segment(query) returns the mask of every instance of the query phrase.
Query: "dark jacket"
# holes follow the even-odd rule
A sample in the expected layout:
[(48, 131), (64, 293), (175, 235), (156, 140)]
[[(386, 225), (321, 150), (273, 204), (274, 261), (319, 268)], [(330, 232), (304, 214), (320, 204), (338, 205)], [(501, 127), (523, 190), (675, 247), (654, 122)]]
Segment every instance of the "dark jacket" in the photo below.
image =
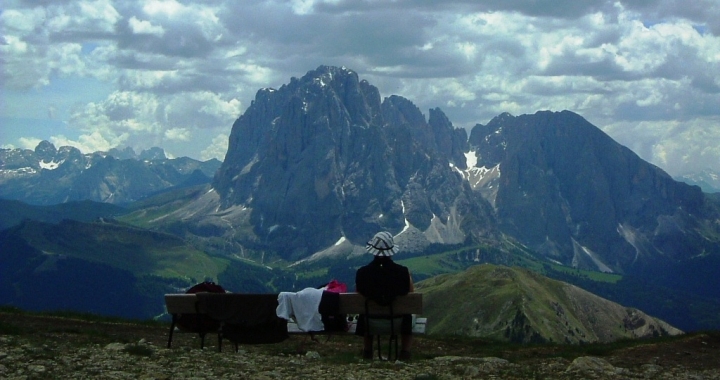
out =
[[(395, 297), (408, 294), (411, 290), (411, 284), (410, 273), (407, 267), (395, 263), (391, 258), (387, 257), (376, 256), (371, 263), (358, 269), (356, 273), (356, 288), (357, 292), (381, 304), (389, 304)], [(410, 334), (412, 329), (412, 319), (410, 315), (404, 315), (401, 334)], [(358, 320), (356, 335), (364, 335), (365, 329), (365, 321), (362, 314)]]

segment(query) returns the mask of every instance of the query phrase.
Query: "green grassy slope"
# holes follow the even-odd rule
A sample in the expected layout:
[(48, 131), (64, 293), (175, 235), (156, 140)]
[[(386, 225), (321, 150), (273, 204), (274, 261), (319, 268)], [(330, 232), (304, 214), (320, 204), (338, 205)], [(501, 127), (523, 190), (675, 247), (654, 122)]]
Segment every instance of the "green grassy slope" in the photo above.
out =
[(462, 272), (437, 276), (418, 283), (416, 289), (424, 294), (424, 315), (432, 321), (429, 327), (430, 334), (474, 336), (504, 341), (525, 342), (547, 342), (576, 343), (614, 340), (652, 334), (644, 326), (653, 325), (659, 334), (674, 331), (663, 324), (639, 312), (631, 313), (625, 308), (562, 282), (550, 279), (527, 269), (486, 264), (472, 267)]
[(119, 206), (109, 204), (90, 201), (69, 202), (67, 203), (49, 206), (44, 206), (30, 205), (19, 201), (0, 199), (0, 230), (8, 228), (19, 224), (24, 220), (32, 220), (52, 223), (56, 223), (62, 220), (67, 219), (89, 222), (102, 217), (109, 217), (127, 212), (127, 210)]
[(0, 305), (11, 305), (32, 310), (67, 310), (136, 318), (151, 318), (164, 312), (163, 294), (181, 292), (200, 281), (213, 280), (232, 292), (269, 292), (275, 290), (275, 282), (286, 283), (284, 275), (258, 264), (229, 257), (216, 257), (199, 250), (174, 235), (146, 230), (106, 220), (89, 223), (65, 220), (57, 224), (29, 221), (0, 232)]
[(210, 278), (215, 279), (228, 266), (228, 260), (209, 256), (191, 247), (181, 239), (172, 235), (135, 228), (120, 224), (99, 222), (88, 223), (66, 220), (56, 224), (50, 224), (35, 222), (25, 222), (17, 232), (32, 246), (48, 255), (62, 255), (88, 261), (106, 264), (112, 267), (128, 271), (138, 276), (145, 275), (153, 275), (170, 278), (199, 279)]

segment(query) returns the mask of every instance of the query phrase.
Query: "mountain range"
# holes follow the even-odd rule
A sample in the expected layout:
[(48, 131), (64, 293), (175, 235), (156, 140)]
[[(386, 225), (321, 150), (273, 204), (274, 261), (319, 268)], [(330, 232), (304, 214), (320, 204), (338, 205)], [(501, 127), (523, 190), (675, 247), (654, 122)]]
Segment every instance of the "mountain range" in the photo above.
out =
[(209, 182), (221, 163), (215, 159), (203, 162), (185, 157), (172, 159), (168, 159), (161, 148), (155, 147), (143, 151), (138, 155), (129, 147), (122, 150), (114, 148), (107, 152), (95, 152), (91, 154), (83, 154), (76, 148), (68, 146), (57, 148), (49, 141), (41, 141), (34, 150), (26, 149), (0, 149), (0, 198), (16, 200), (35, 205), (50, 205), (85, 200), (121, 205), (131, 203), (157, 193), (178, 187), (184, 187)]
[(179, 223), (205, 227), (211, 234), (289, 262), (330, 254), (349, 255), (359, 253), (368, 237), (379, 230), (390, 230), (407, 253), (420, 253), (432, 245), (469, 245), (512, 238), (553, 262), (578, 268), (625, 274), (714, 254), (720, 249), (719, 205), (696, 186), (677, 181), (615, 141), (578, 115), (568, 111), (517, 116), (501, 114), (486, 125), (476, 124), (468, 137), (463, 129), (455, 128), (439, 108), (430, 110), (428, 120), (409, 100), (393, 95), (381, 101), (378, 90), (349, 69), (323, 66), (278, 89), (261, 89), (248, 109), (233, 125), (226, 157), (212, 181), (212, 190), (159, 218), (142, 222), (146, 227), (161, 229)]
[[(382, 99), (379, 90), (347, 68), (322, 66), (276, 89), (260, 89), (248, 109), (233, 123), (226, 157), (222, 163), (162, 158), (161, 151), (152, 150), (150, 159), (117, 158), (128, 150), (88, 156), (43, 142), (34, 150), (1, 150), (0, 197), (42, 205), (88, 199), (126, 206), (90, 223), (94, 229), (67, 223), (78, 235), (118, 229), (176, 237), (197, 252), (224, 264), (208, 276), (240, 285), (249, 276), (259, 276), (254, 289), (279, 290), (318, 285), (334, 276), (352, 284), (354, 269), (365, 261), (364, 244), (377, 230), (390, 230), (401, 250), (398, 260), (406, 262), (421, 280), (485, 262), (524, 266), (580, 286), (610, 300), (637, 307), (685, 330), (720, 326), (720, 278), (713, 272), (720, 260), (720, 198), (677, 180), (645, 161), (575, 113), (542, 111), (532, 115), (502, 114), (469, 130), (456, 128), (440, 108), (429, 109), (427, 117), (409, 100), (395, 95)], [(36, 265), (15, 273), (31, 273), (54, 252), (91, 262), (90, 256), (71, 256), (84, 243), (38, 239), (39, 231), (57, 231), (53, 225), (25, 223), (6, 230), (4, 254), (33, 247)], [(162, 286), (177, 286), (199, 279), (197, 274), (139, 273), (138, 269), (110, 265), (107, 257), (97, 260), (143, 278), (165, 278)], [(123, 256), (122, 238), (107, 247)], [(185, 182), (194, 171), (208, 180)]]

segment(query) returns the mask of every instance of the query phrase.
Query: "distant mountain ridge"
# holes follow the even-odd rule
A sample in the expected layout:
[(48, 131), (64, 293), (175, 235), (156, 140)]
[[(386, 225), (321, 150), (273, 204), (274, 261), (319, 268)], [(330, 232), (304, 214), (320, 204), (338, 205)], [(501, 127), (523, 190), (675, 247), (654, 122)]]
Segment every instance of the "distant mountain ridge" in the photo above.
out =
[(0, 209), (4, 211), (0, 215), (0, 231), (19, 224), (25, 220), (30, 220), (49, 223), (58, 223), (63, 220), (68, 219), (85, 222), (94, 221), (103, 217), (110, 217), (126, 213), (128, 210), (116, 205), (88, 201), (70, 202), (57, 205), (41, 206), (35, 206), (24, 203), (20, 201), (0, 199)]
[(677, 177), (677, 180), (685, 182), (689, 184), (699, 186), (705, 193), (720, 193), (720, 168), (713, 170), (707, 168), (698, 172), (688, 173)]
[(175, 187), (201, 183), (209, 183), (221, 163), (215, 159), (203, 162), (185, 157), (173, 159), (168, 159), (162, 149), (157, 147), (142, 151), (138, 156), (130, 147), (123, 150), (113, 149), (107, 152), (97, 152), (90, 154), (83, 154), (76, 148), (68, 146), (57, 148), (49, 141), (41, 141), (34, 150), (20, 149), (0, 149), (0, 198), (19, 200), (30, 204), (47, 205), (86, 200), (115, 204), (127, 204), (143, 198)]

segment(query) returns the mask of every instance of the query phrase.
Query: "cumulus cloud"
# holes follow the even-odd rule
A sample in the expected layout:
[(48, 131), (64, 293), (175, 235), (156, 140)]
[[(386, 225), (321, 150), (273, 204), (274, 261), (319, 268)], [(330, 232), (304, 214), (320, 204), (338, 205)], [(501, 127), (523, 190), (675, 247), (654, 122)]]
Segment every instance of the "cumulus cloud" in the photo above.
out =
[(187, 141), (190, 139), (190, 131), (186, 128), (173, 128), (167, 129), (164, 133), (165, 139), (172, 141), (172, 140)]
[(672, 173), (682, 174), (696, 172), (703, 169), (710, 169), (717, 170), (720, 160), (720, 127), (720, 118), (714, 118), (709, 124), (701, 120), (677, 121), (643, 121), (636, 123), (620, 122), (607, 126), (606, 131), (620, 142), (648, 161)]
[(161, 26), (157, 26), (152, 24), (148, 21), (144, 20), (140, 20), (133, 16), (129, 19), (128, 24), (131, 31), (136, 34), (145, 34), (154, 35), (158, 37), (162, 37), (165, 33), (165, 29)]
[[(91, 78), (115, 88), (99, 98), (96, 93), (69, 109), (56, 108), (54, 115), (65, 115), (73, 138), (53, 137), (84, 149), (122, 143), (141, 150), (155, 144), (176, 155), (223, 158), (231, 125), (262, 87), (277, 87), (322, 64), (350, 67), (386, 95), (404, 95), (423, 110), (440, 106), (456, 126), (470, 128), (503, 112), (517, 114), (566, 109), (577, 112), (646, 159), (676, 174), (720, 162), (718, 127), (720, 96), (720, 5), (716, 1), (646, 0), (532, 0), (450, 0), (441, 2), (426, 0), (301, 0), (242, 2), (225, 0), (184, 1), (178, 0), (68, 0), (58, 1), (11, 1), (0, 14), (1, 89), (11, 110), (15, 96), (53, 96), (44, 92), (62, 78), (69, 91), (83, 92), (88, 89), (71, 87), (74, 78)], [(27, 136), (26, 142), (49, 136)], [(1, 143), (23, 146), (20, 140)]]
[[(153, 146), (172, 146), (173, 143), (193, 141), (196, 134), (205, 129), (213, 130), (231, 125), (240, 113), (240, 102), (236, 99), (224, 100), (217, 94), (209, 92), (176, 93), (174, 94), (126, 91), (117, 91), (110, 94), (105, 100), (95, 103), (90, 103), (79, 109), (71, 115), (70, 124), (81, 131), (82, 147), (97, 145), (121, 143), (143, 149)], [(196, 158), (202, 147), (197, 147)]]
[(42, 139), (30, 137), (22, 137), (18, 139), (19, 144), (22, 149), (29, 149), (34, 150), (34, 149), (42, 140)]
[(201, 151), (200, 158), (202, 160), (207, 160), (215, 158), (221, 161), (224, 160), (225, 155), (227, 151), (228, 146), (228, 142), (229, 136), (225, 134), (221, 134), (214, 137), (211, 144)]
[(80, 151), (85, 152), (106, 151), (114, 147), (123, 146), (127, 138), (127, 134), (124, 134), (109, 136), (98, 131), (94, 131), (87, 134), (80, 135), (78, 139), (74, 140), (61, 135), (53, 136), (50, 140), (56, 147), (67, 146), (72, 146), (78, 148)]

